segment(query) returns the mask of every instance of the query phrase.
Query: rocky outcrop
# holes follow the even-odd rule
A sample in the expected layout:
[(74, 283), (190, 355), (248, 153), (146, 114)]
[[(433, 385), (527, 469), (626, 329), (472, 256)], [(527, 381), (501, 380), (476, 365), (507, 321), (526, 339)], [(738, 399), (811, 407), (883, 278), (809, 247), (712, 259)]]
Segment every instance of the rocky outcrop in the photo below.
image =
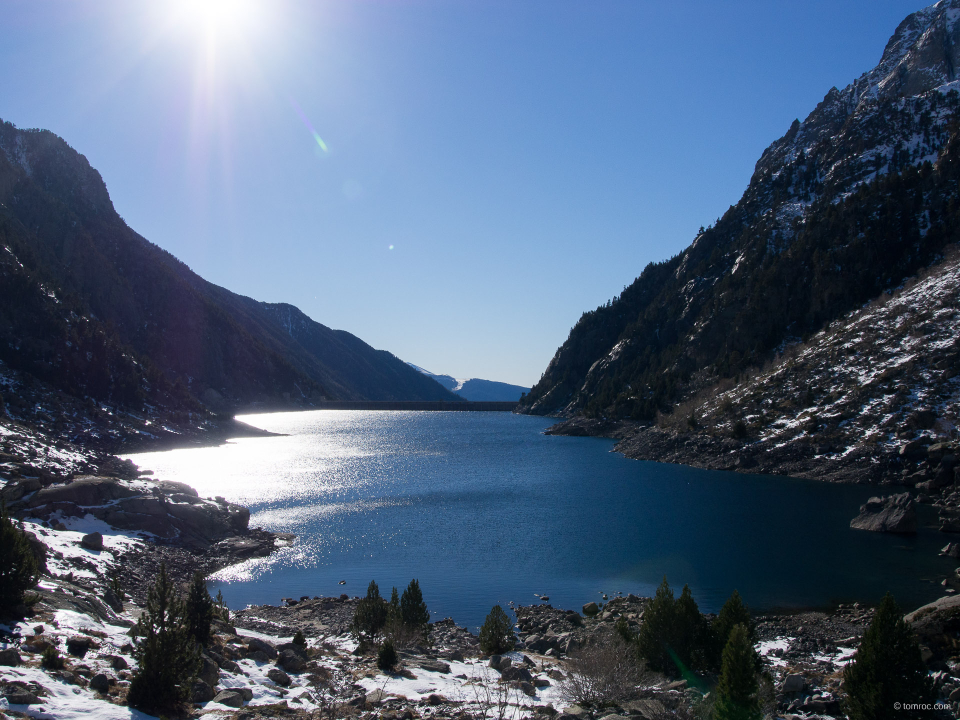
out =
[[(221, 499), (213, 500), (201, 499), (193, 488), (177, 481), (126, 480), (110, 477), (84, 476), (66, 482), (52, 484), (34, 489), (29, 478), (11, 483), (4, 489), (6, 497), (20, 497), (9, 505), (12, 512), (42, 519), (93, 516), (118, 529), (152, 534), (165, 540), (174, 540), (191, 547), (206, 549), (216, 543), (246, 532), (249, 520), (249, 510)], [(263, 551), (257, 543), (246, 543), (240, 539), (231, 541), (238, 547), (225, 547), (251, 556)], [(96, 533), (83, 538), (86, 546), (98, 550)], [(28, 483), (29, 490), (21, 492), (23, 483)]]
[(860, 515), (849, 523), (852, 528), (871, 531), (910, 534), (917, 533), (917, 515), (914, 502), (908, 492), (883, 498), (879, 497), (872, 497), (860, 509)]
[(933, 653), (934, 657), (939, 657), (946, 653), (953, 654), (955, 639), (960, 631), (960, 595), (950, 595), (923, 606), (905, 616), (905, 620), (915, 632), (921, 644), (929, 648)]

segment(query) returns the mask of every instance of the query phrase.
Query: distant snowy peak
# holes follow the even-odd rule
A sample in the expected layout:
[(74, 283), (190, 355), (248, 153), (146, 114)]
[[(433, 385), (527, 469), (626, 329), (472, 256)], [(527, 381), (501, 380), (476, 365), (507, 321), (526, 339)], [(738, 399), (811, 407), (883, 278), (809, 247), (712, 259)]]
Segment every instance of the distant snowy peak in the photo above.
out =
[(434, 379), (444, 387), (469, 401), (482, 402), (505, 402), (518, 401), (523, 394), (529, 392), (530, 388), (494, 381), (474, 378), (466, 379), (458, 379), (448, 375), (435, 374), (412, 363), (407, 362), (410, 366), (425, 375)]

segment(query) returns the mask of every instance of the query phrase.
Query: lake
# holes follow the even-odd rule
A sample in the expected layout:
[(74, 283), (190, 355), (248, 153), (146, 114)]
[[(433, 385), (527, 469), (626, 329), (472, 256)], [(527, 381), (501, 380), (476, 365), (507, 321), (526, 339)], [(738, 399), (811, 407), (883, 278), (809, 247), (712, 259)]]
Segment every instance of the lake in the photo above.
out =
[(940, 596), (939, 579), (952, 571), (956, 562), (936, 555), (947, 539), (929, 526), (913, 538), (851, 530), (848, 523), (874, 489), (776, 477), (700, 470), (682, 466), (630, 460), (612, 451), (612, 440), (545, 436), (550, 419), (491, 412), (392, 412), (327, 410), (243, 416), (241, 421), (283, 436), (238, 439), (218, 447), (127, 455), (159, 478), (187, 482), (203, 496), (221, 496), (251, 508), (251, 525), (298, 535), (294, 546), (214, 575), (213, 593), (219, 588), (231, 607), (278, 602), (284, 597), (349, 594), (362, 596), (372, 578), (386, 595), (417, 577), (432, 615), (476, 628), (494, 603), (532, 604), (545, 594), (555, 607), (573, 608), (616, 592), (651, 595), (665, 574), (677, 592), (688, 583), (702, 611), (716, 611), (734, 588), (755, 609), (822, 606), (836, 602), (877, 601), (888, 589), (907, 610)]

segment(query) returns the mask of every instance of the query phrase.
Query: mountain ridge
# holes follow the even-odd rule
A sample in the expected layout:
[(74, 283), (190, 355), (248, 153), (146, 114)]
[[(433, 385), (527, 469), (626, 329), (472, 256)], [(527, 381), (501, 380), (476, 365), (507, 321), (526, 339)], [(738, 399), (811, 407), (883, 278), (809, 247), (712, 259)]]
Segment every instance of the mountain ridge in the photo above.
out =
[[(184, 263), (136, 233), (116, 213), (101, 175), (62, 139), (48, 131), (20, 130), (6, 121), (0, 125), (0, 244), (5, 248), (8, 272), (30, 275), (21, 283), (37, 285), (69, 301), (64, 317), (54, 322), (60, 339), (33, 337), (10, 309), (0, 321), (0, 359), (16, 369), (46, 368), (44, 379), (61, 386), (54, 368), (68, 365), (77, 345), (70, 340), (71, 313), (101, 331), (133, 361), (126, 384), (139, 388), (125, 393), (113, 392), (117, 382), (71, 384), (73, 391), (95, 390), (102, 398), (137, 404), (149, 398), (154, 403), (190, 396), (218, 411), (247, 406), (307, 407), (312, 399), (433, 400), (455, 399), (445, 388), (414, 371), (390, 353), (378, 351), (348, 333), (327, 328), (297, 311), (297, 332), (283, 327), (276, 307), (230, 292), (195, 275)], [(144, 387), (160, 383), (165, 393), (144, 395)], [(98, 372), (93, 364), (79, 374)], [(27, 269), (19, 258), (31, 258)], [(14, 326), (27, 339), (13, 335)]]

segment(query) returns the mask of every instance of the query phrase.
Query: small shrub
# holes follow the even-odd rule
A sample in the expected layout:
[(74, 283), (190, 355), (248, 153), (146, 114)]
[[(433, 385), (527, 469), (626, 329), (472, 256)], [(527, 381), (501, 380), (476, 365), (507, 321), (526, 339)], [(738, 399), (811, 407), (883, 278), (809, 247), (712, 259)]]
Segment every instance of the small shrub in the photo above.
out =
[(738, 420), (733, 424), (732, 434), (733, 438), (738, 439), (744, 439), (747, 435), (747, 426), (743, 420)]
[(53, 670), (58, 670), (63, 668), (66, 663), (55, 646), (52, 645), (45, 648), (42, 654), (41, 661), (41, 666), (46, 669)]
[(377, 667), (384, 672), (389, 671), (395, 667), (398, 661), (398, 656), (395, 648), (391, 640), (387, 639), (380, 648), (377, 659)]
[(493, 607), (482, 625), (479, 636), (479, 643), (482, 652), (490, 655), (503, 653), (512, 649), (514, 645), (512, 629), (512, 624), (509, 618), (500, 605), (498, 604)]
[(624, 641), (618, 632), (614, 632), (594, 638), (590, 644), (573, 655), (568, 662), (569, 675), (559, 685), (560, 695), (566, 702), (596, 707), (621, 703), (633, 697), (645, 674), (645, 667), (637, 659), (631, 645)]
[(297, 646), (305, 650), (307, 646), (307, 641), (302, 631), (298, 629), (294, 635), (292, 639), (292, 643)]
[(19, 528), (8, 516), (4, 505), (0, 510), (0, 616), (14, 612), (17, 606), (24, 602), (24, 596), (27, 591), (35, 586), (40, 574), (40, 569), (21, 524)]
[(213, 613), (215, 618), (225, 623), (230, 623), (230, 612), (222, 595), (222, 591), (218, 589), (218, 593), (214, 601)]

